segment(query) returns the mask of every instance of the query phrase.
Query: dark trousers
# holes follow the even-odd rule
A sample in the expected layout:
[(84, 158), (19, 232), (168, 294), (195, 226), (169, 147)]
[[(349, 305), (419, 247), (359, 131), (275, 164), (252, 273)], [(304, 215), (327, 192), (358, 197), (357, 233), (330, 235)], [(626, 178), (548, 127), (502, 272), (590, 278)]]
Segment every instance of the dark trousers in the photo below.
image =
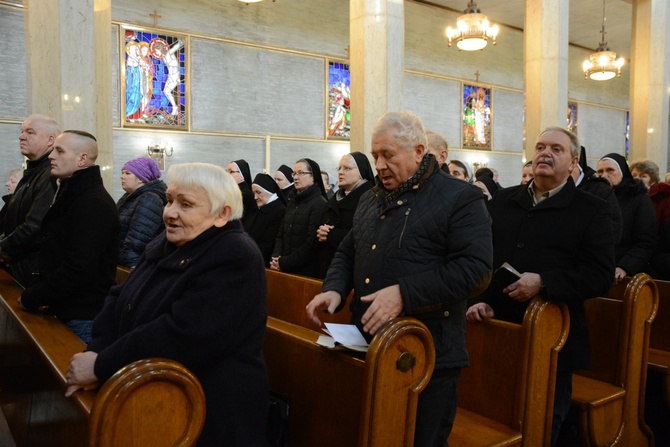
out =
[(567, 442), (578, 442), (578, 435), (576, 432), (577, 426), (573, 424), (564, 425), (566, 418), (571, 407), (572, 385), (572, 371), (557, 371), (553, 413), (551, 441), (551, 446), (556, 447), (559, 443), (559, 433), (561, 436), (561, 441), (560, 445), (566, 445), (564, 440), (571, 439)]
[(447, 445), (447, 439), (451, 431), (456, 413), (457, 403), (457, 384), (461, 371), (461, 367), (435, 370), (428, 385), (419, 396), (418, 402), (414, 443), (414, 447), (441, 447)]

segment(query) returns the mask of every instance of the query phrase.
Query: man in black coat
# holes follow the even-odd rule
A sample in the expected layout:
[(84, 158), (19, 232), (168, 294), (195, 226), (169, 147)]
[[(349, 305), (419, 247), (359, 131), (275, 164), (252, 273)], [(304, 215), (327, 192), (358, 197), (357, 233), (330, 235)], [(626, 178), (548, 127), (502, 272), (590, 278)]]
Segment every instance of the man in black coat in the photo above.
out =
[(444, 446), (451, 429), (456, 409), (456, 387), (461, 368), (469, 366), (465, 341), (465, 315), (468, 297), (480, 294), (486, 287), (490, 278), (492, 251), (491, 224), (480, 189), (442, 172), (433, 154), (425, 154), (426, 138), (422, 122), (410, 112), (392, 113), (382, 116), (375, 126), (372, 137), (372, 153), (378, 175), (376, 187), (362, 195), (354, 216), (353, 227), (341, 243), (326, 276), (322, 290), (308, 305), (307, 310), (313, 321), (320, 325), (317, 313), (324, 309), (331, 313), (342, 307), (353, 285), (354, 295), (351, 305), (353, 322), (370, 338), (389, 320), (402, 314), (416, 317), (425, 324), (433, 336), (436, 353), (436, 364), (431, 380), (418, 399), (414, 445), (425, 447)]
[(501, 284), (494, 278), (486, 292), (467, 312), (468, 321), (477, 321), (492, 317), (521, 323), (528, 301), (539, 294), (548, 301), (562, 301), (566, 303), (570, 314), (569, 335), (558, 361), (552, 433), (552, 445), (556, 444), (561, 425), (570, 407), (572, 371), (591, 368), (591, 350), (583, 302), (587, 299), (608, 293), (613, 281), (614, 267), (614, 242), (609, 204), (603, 200), (576, 188), (570, 173), (576, 168), (580, 147), (576, 136), (562, 128), (552, 127), (542, 132), (538, 138), (532, 163), (534, 178), (530, 183), (500, 190), (489, 203), (489, 210), (493, 222), (494, 268), (506, 262), (522, 273), (519, 280), (508, 285)]
[(23, 286), (29, 286), (35, 279), (32, 274), (37, 268), (39, 245), (37, 237), (41, 223), (53, 201), (54, 191), (50, 181), (50, 161), (48, 157), (53, 148), (54, 141), (60, 132), (58, 124), (51, 118), (39, 115), (32, 115), (23, 122), (19, 138), (21, 154), (27, 158), (27, 168), (6, 208), (5, 217), (0, 230), (0, 258), (9, 263), (11, 275)]
[(94, 165), (98, 152), (96, 140), (92, 135), (81, 131), (65, 131), (56, 138), (53, 152), (49, 155), (52, 175), (56, 178), (57, 190), (54, 202), (44, 218), (40, 232), (39, 270), (33, 273), (38, 277), (36, 283), (25, 290), (19, 300), (25, 309), (35, 312), (43, 310), (55, 315), (64, 322), (87, 344), (90, 340), (92, 321), (102, 308), (104, 300), (115, 279), (118, 252), (119, 224), (117, 208), (112, 198), (104, 188), (99, 166)]

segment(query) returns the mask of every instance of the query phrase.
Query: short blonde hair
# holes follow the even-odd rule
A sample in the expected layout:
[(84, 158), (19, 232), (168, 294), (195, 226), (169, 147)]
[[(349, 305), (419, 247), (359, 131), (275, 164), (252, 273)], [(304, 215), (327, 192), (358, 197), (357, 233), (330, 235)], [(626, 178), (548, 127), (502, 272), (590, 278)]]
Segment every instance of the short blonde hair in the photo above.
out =
[(424, 154), (427, 152), (428, 145), (425, 128), (420, 120), (414, 113), (407, 111), (401, 112), (388, 112), (378, 119), (373, 128), (372, 133), (373, 138), (382, 135), (393, 129), (393, 135), (397, 144), (401, 146), (405, 150), (409, 151), (421, 144), (424, 148)]
[(243, 214), (243, 205), (241, 192), (236, 182), (231, 175), (226, 172), (224, 168), (213, 164), (196, 162), (194, 163), (184, 163), (172, 165), (167, 171), (166, 178), (168, 184), (175, 184), (186, 187), (194, 187), (202, 189), (206, 194), (211, 204), (211, 216), (221, 212), (225, 206), (230, 206), (232, 211), (230, 220), (240, 219)]

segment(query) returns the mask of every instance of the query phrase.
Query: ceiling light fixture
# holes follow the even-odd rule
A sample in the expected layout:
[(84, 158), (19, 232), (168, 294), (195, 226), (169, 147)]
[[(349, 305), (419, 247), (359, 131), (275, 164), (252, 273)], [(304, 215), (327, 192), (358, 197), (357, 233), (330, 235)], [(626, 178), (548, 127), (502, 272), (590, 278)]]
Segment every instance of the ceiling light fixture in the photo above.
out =
[(464, 11), (464, 15), (460, 16), (457, 21), (457, 29), (447, 27), (446, 32), (449, 47), (455, 41), (459, 50), (472, 51), (481, 50), (487, 46), (489, 39), (495, 45), (497, 36), (499, 29), (497, 25), (491, 26), (486, 15), (481, 13), (474, 0), (469, 0), (467, 7)]
[(605, 39), (606, 32), (605, 27), (606, 16), (605, 15), (605, 0), (603, 0), (603, 16), (601, 33), (602, 37), (601, 41), (595, 52), (590, 55), (588, 60), (584, 61), (583, 67), (585, 78), (600, 81), (608, 80), (616, 77), (621, 77), (621, 68), (624, 64), (624, 57), (617, 58), (616, 52), (610, 50)]

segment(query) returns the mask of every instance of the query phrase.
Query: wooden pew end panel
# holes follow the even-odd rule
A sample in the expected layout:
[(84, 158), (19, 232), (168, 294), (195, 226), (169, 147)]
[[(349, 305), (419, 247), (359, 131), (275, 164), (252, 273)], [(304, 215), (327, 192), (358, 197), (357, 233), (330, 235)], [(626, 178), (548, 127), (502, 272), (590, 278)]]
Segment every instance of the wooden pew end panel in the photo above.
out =
[[(195, 445), (204, 424), (206, 408), (204, 392), (197, 378), (182, 365), (174, 361), (163, 359), (145, 359), (130, 364), (118, 371), (99, 391), (91, 412), (89, 431), (89, 445), (99, 447), (128, 446), (177, 446), (186, 447)], [(142, 421), (135, 417), (138, 413), (144, 416)], [(169, 421), (165, 419), (166, 413), (172, 413)], [(153, 420), (157, 423), (147, 423)]]

